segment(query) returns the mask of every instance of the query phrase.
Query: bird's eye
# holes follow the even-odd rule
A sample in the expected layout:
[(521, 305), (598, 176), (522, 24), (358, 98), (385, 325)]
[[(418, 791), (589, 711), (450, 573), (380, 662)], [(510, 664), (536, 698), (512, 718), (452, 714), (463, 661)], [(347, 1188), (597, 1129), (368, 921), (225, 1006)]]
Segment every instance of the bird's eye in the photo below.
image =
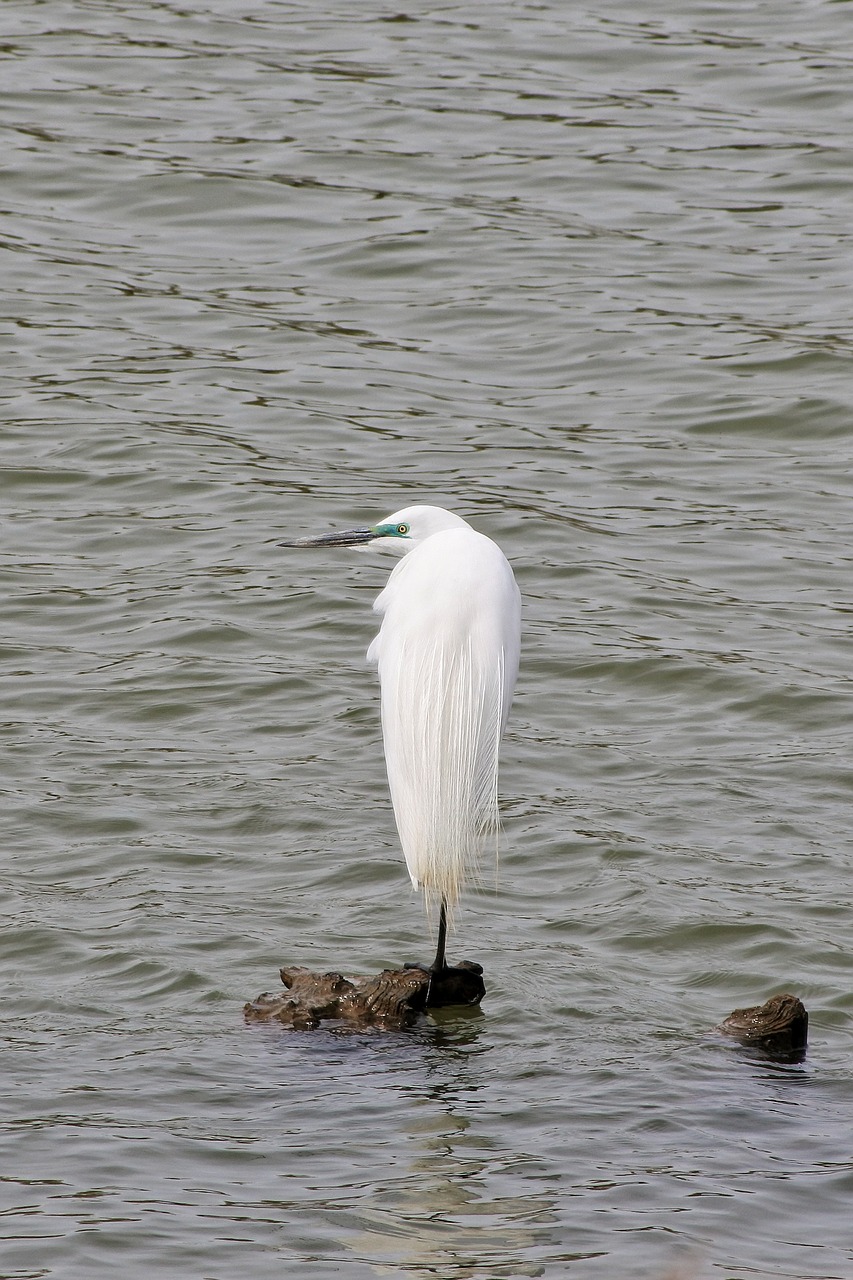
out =
[(397, 527), (396, 531), (398, 535), (404, 536), (409, 533), (410, 526), (405, 523), (400, 523)]

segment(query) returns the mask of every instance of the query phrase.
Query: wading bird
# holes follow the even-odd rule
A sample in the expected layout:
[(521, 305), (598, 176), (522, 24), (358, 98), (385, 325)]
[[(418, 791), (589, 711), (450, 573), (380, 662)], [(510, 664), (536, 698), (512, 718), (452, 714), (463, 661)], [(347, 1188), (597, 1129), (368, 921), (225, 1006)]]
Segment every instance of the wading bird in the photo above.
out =
[(515, 686), (520, 652), (520, 595), (511, 569), (499, 546), (455, 514), (434, 506), (411, 506), (371, 526), (306, 538), (282, 545), (308, 547), (373, 546), (402, 556), (373, 606), (383, 620), (366, 656), (378, 665), (386, 769), (398, 833), (413, 885), (424, 890), (428, 906), (439, 903), (438, 943), (431, 975), (444, 971), (447, 921), (464, 882), (475, 874), (483, 846), (490, 836), (497, 843), (498, 823), (497, 790), (499, 747)]

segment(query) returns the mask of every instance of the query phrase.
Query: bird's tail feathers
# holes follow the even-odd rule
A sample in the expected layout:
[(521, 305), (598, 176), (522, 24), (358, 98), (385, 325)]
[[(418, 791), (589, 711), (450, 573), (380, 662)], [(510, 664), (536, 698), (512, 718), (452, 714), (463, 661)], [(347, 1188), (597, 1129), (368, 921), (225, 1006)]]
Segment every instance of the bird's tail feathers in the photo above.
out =
[(391, 689), (383, 685), (383, 718), (390, 789), (401, 842), (413, 882), (424, 890), (429, 908), (444, 900), (451, 914), (463, 884), (476, 878), (483, 851), (490, 844), (497, 854), (499, 825), (497, 795), (499, 746), (503, 728), (505, 662), (502, 650), (497, 663), (476, 662), (471, 638), (460, 648), (437, 650), (415, 661), (401, 660), (395, 664), (396, 678)]

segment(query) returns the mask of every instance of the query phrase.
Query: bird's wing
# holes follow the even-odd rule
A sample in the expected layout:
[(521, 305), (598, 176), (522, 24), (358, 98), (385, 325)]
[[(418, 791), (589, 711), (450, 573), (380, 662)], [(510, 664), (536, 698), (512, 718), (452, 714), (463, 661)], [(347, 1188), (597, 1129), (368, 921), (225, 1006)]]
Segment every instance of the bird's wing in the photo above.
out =
[(519, 608), (517, 587), (501, 551), (489, 540), (467, 528), (435, 535), (413, 550), (396, 567), (375, 606), (385, 617), (368, 655), (378, 662), (382, 696), (382, 720), (388, 778), (400, 839), (413, 882), (453, 904), (462, 883), (475, 872), (484, 840), (497, 834), (497, 784), (499, 744), (512, 695), (518, 663)]

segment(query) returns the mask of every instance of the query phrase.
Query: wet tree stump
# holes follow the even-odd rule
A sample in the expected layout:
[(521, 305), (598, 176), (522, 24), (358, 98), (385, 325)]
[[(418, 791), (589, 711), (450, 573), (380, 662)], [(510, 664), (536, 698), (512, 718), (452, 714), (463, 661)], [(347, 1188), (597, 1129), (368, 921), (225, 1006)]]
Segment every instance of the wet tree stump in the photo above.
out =
[(756, 1049), (773, 1056), (793, 1060), (800, 1060), (805, 1056), (808, 1032), (808, 1014), (803, 1004), (797, 997), (787, 993), (772, 997), (763, 1005), (734, 1010), (715, 1030), (736, 1039), (744, 1046)]
[(279, 994), (265, 993), (243, 1007), (247, 1021), (275, 1021), (294, 1030), (313, 1030), (328, 1022), (352, 1030), (371, 1028), (398, 1029), (411, 1025), (426, 1008), (479, 1004), (485, 994), (481, 965), (464, 961), (432, 977), (427, 970), (415, 967), (382, 971), (379, 975), (349, 979), (336, 972), (315, 973), (297, 966), (283, 968), (279, 974), (286, 990)]
[[(316, 973), (295, 965), (279, 970), (285, 991), (277, 994), (265, 993), (243, 1006), (247, 1022), (273, 1021), (293, 1030), (312, 1030), (329, 1023), (350, 1031), (369, 1029), (400, 1029), (411, 1025), (429, 1008), (479, 1004), (486, 992), (480, 964), (464, 961), (432, 977), (428, 970), (417, 967), (381, 971), (378, 975), (348, 979), (337, 972)], [(770, 998), (764, 1005), (736, 1009), (714, 1029), (748, 1047), (785, 1061), (800, 1061), (806, 1054), (809, 1015), (800, 1000), (789, 993)]]

